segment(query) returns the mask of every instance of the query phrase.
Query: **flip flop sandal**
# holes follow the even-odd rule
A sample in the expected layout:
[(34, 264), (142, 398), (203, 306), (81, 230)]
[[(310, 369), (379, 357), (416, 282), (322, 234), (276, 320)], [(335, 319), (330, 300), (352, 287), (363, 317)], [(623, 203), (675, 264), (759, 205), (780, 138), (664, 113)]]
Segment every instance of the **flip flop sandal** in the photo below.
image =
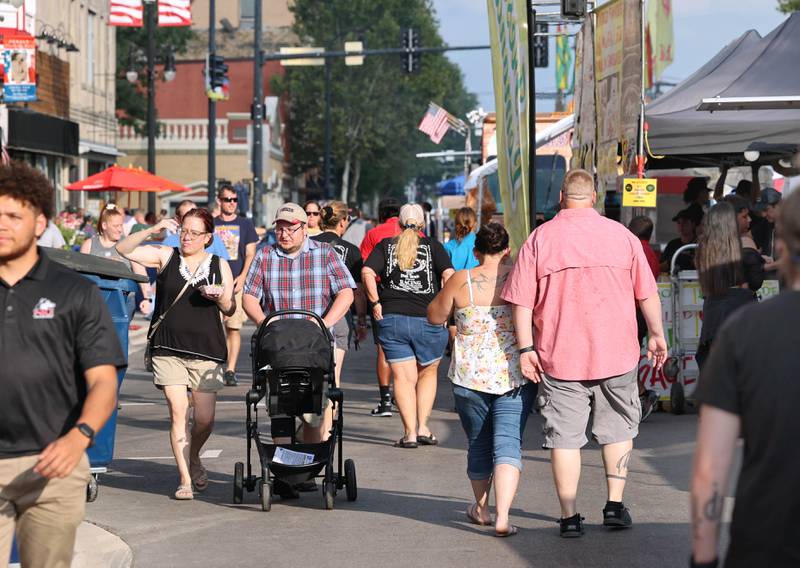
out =
[(417, 435), (417, 442), (421, 445), (425, 445), (434, 446), (438, 445), (439, 441), (432, 432), (429, 436)]
[(513, 525), (509, 525), (509, 529), (506, 531), (495, 531), (495, 536), (499, 538), (503, 538), (513, 536), (518, 533), (518, 528)]
[(394, 443), (394, 447), (407, 449), (418, 448), (419, 445), (417, 441), (409, 441), (403, 438)]
[(473, 504), (468, 507), (466, 511), (466, 516), (470, 523), (480, 526), (487, 526), (491, 525), (491, 521), (487, 522), (482, 521), (477, 515), (476, 512), (477, 505), (473, 503)]
[(190, 466), (190, 473), (192, 480), (192, 484), (194, 489), (199, 492), (203, 492), (207, 489), (209, 481), (207, 471), (204, 466), (200, 465), (194, 467)]
[(194, 495), (191, 484), (185, 485), (179, 485), (173, 497), (177, 500), (194, 500)]

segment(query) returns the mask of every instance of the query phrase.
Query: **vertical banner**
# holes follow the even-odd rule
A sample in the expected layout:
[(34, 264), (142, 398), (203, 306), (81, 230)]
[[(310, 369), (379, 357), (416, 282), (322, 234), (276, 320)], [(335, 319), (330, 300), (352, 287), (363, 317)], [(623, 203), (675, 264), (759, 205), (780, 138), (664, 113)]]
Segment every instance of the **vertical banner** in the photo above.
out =
[(528, 116), (529, 109), (528, 74), (529, 70), (528, 53), (527, 0), (487, 0), (489, 24), (492, 53), (493, 83), (496, 101), (496, 131), (499, 185), (503, 205), (505, 225), (510, 237), (511, 247), (515, 254), (528, 237), (530, 230), (528, 184), (529, 139)]
[(641, 90), (641, 6), (639, 0), (612, 0), (596, 9), (596, 23), (594, 49), (596, 107), (605, 111), (597, 114), (597, 133), (596, 137), (597, 153), (598, 203), (603, 199), (607, 191), (617, 191), (619, 175), (635, 173), (636, 140)]
[(190, 0), (158, 0), (158, 25), (162, 27), (191, 26), (192, 22), (191, 17), (191, 4)]
[[(594, 50), (594, 31), (591, 18), (587, 18), (582, 28), (576, 37), (576, 52), (575, 109), (575, 125), (573, 143), (571, 167), (584, 169), (590, 172), (594, 172), (595, 166), (595, 151), (597, 120), (595, 109)], [(598, 200), (598, 207), (602, 207), (602, 200)]]
[(110, 0), (109, 9), (108, 24), (112, 26), (131, 27), (143, 27), (143, 7), (142, 0)]
[(32, 102), (37, 100), (36, 89), (36, 50), (35, 37), (22, 33), (16, 34), (2, 34), (2, 41), (3, 82), (4, 102)]
[(664, 71), (673, 61), (673, 45), (674, 41), (673, 24), (673, 18), (671, 0), (650, 0), (648, 3), (646, 25), (647, 56), (646, 65), (646, 84), (648, 88), (652, 87), (654, 82), (660, 79)]

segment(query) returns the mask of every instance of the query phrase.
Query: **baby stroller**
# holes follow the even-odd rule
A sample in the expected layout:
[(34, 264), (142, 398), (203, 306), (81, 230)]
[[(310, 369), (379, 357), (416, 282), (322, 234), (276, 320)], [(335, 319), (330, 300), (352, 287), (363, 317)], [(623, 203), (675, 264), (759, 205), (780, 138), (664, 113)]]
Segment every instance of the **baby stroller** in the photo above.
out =
[[(253, 386), (246, 396), (246, 423), (247, 445), (246, 466), (241, 462), (235, 463), (233, 503), (242, 503), (244, 489), (258, 492), (263, 511), (269, 511), (275, 483), (280, 482), (291, 486), (321, 477), (324, 507), (332, 510), (337, 492), (345, 486), (348, 501), (356, 501), (357, 487), (355, 465), (352, 459), (342, 460), (343, 391), (335, 386), (333, 340), (322, 319), (313, 312), (298, 310), (282, 310), (269, 315), (259, 327), (251, 340), (253, 371)], [(334, 419), (330, 437), (326, 442), (312, 444), (296, 442), (295, 418), (307, 414), (322, 415), (326, 398), (333, 404)], [(282, 444), (264, 442), (258, 424), (258, 404), (263, 398), (270, 418), (273, 438), (288, 438), (291, 442)], [(254, 444), (259, 457), (261, 476), (254, 476), (251, 460), (251, 451)], [(334, 471), (335, 458), (339, 467)]]

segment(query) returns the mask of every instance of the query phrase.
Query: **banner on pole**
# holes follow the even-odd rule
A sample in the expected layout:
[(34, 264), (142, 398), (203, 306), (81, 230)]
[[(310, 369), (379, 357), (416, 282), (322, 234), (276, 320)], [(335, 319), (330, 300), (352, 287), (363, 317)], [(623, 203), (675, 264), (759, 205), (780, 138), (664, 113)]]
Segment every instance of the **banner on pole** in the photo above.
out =
[(158, 25), (162, 27), (170, 27), (191, 26), (192, 22), (191, 15), (191, 0), (158, 0)]
[(530, 66), (528, 59), (527, 0), (487, 0), (492, 58), (494, 92), (496, 97), (498, 178), (503, 206), (505, 226), (508, 231), (512, 250), (516, 253), (528, 237), (530, 231), (528, 186), (529, 136), (528, 114), (530, 106), (528, 87), (528, 74)]
[(142, 0), (110, 0), (109, 16), (108, 21), (109, 25), (124, 27), (143, 27), (143, 7)]
[(4, 102), (8, 103), (15, 102), (32, 102), (37, 100), (36, 87), (36, 47), (35, 38), (23, 32), (12, 34), (2, 34), (2, 50), (3, 72), (3, 88)]

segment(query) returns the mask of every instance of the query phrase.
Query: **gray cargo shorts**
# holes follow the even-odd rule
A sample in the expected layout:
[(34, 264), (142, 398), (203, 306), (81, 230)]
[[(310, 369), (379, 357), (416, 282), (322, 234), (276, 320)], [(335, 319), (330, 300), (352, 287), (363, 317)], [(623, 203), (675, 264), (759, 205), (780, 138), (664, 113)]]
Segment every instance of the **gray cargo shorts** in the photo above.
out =
[(543, 429), (545, 440), (543, 447), (553, 449), (579, 449), (587, 443), (586, 431), (590, 413), (592, 417), (592, 436), (599, 444), (604, 445), (631, 440), (638, 436), (638, 428), (641, 417), (641, 407), (638, 394), (637, 368), (619, 376), (596, 380), (580, 381), (564, 381), (545, 375), (540, 385), (536, 403), (545, 421)]

